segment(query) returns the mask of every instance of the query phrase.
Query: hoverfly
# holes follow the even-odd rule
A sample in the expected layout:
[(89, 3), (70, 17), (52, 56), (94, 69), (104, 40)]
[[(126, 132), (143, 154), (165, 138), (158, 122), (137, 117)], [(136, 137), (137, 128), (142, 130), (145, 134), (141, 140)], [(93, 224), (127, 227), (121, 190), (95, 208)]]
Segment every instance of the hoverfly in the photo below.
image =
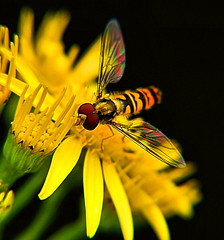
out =
[(81, 120), (83, 127), (88, 130), (93, 130), (97, 127), (99, 123), (109, 125), (131, 140), (157, 159), (170, 165), (177, 167), (184, 167), (185, 163), (183, 158), (179, 152), (169, 139), (160, 131), (149, 123), (142, 121), (137, 124), (132, 124), (129, 126), (118, 123), (115, 121), (115, 117), (119, 115), (129, 115), (138, 113), (142, 110), (146, 110), (150, 108), (155, 104), (159, 103), (161, 99), (161, 92), (156, 87), (152, 87), (137, 89), (134, 91), (127, 91), (118, 95), (114, 94), (114, 98), (103, 97), (103, 92), (109, 83), (117, 83), (121, 78), (123, 74), (125, 66), (125, 47), (121, 31), (117, 20), (112, 19), (107, 25), (102, 37), (101, 44), (99, 70), (96, 95), (96, 100), (93, 104), (89, 103), (85, 103), (80, 106), (78, 110), (78, 115)]

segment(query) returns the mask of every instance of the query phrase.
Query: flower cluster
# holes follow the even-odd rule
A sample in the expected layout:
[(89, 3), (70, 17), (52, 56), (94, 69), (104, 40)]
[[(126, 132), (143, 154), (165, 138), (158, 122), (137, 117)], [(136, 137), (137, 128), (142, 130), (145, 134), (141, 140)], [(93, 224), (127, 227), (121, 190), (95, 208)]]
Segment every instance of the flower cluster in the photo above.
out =
[[(194, 180), (189, 180), (179, 184), (195, 171), (195, 166), (189, 162), (184, 169), (174, 169), (159, 161), (119, 133), (114, 131), (112, 137), (110, 128), (106, 125), (100, 125), (93, 131), (84, 130), (82, 126), (77, 124), (77, 107), (86, 102), (94, 102), (96, 87), (94, 80), (97, 76), (98, 62), (100, 47), (99, 37), (79, 61), (75, 62), (79, 49), (77, 45), (72, 46), (68, 54), (64, 54), (64, 46), (62, 40), (62, 36), (70, 17), (65, 11), (60, 11), (55, 14), (50, 13), (46, 15), (37, 34), (33, 36), (34, 16), (31, 10), (25, 9), (22, 13), (19, 25), (19, 37), (15, 36), (15, 43), (9, 46), (8, 28), (1, 27), (0, 35), (1, 73), (0, 79), (1, 93), (1, 103), (6, 101), (11, 91), (20, 96), (20, 98), (14, 119), (4, 149), (5, 161), (10, 162), (12, 168), (21, 175), (38, 169), (47, 155), (52, 154), (52, 161), (44, 184), (39, 194), (40, 199), (45, 199), (52, 195), (65, 179), (76, 165), (82, 151), (86, 151), (83, 169), (83, 179), (86, 216), (86, 229), (88, 237), (93, 237), (99, 225), (104, 201), (111, 199), (117, 213), (124, 239), (129, 240), (133, 239), (134, 232), (133, 221), (133, 215), (140, 214), (149, 222), (159, 238), (164, 240), (171, 239), (166, 221), (166, 217), (177, 215), (185, 218), (193, 216), (193, 206), (199, 202), (201, 198), (198, 182)], [(118, 116), (116, 121), (123, 123), (131, 122), (123, 116)], [(18, 49), (18, 38), (20, 39), (19, 50)], [(16, 151), (12, 158), (10, 153)]]

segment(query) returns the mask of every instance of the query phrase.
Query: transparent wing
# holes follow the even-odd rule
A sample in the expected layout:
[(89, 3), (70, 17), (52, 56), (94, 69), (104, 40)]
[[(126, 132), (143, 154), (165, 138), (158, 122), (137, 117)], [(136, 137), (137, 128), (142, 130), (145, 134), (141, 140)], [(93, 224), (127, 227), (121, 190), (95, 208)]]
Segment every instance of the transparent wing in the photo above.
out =
[(160, 131), (149, 123), (141, 121), (141, 122), (131, 126), (126, 126), (118, 124), (114, 122), (111, 122), (111, 126), (112, 126), (118, 131), (130, 139), (141, 147), (146, 151), (159, 160), (168, 164), (172, 166), (179, 167), (183, 167), (185, 166), (185, 162), (183, 158), (180, 153), (170, 140)]
[(100, 98), (102, 96), (102, 92), (106, 87), (109, 83), (114, 83), (118, 82), (121, 78), (123, 74), (125, 66), (125, 48), (123, 39), (121, 31), (117, 20), (112, 19), (107, 25), (103, 34), (101, 43), (101, 47), (99, 69), (97, 89), (97, 98)]

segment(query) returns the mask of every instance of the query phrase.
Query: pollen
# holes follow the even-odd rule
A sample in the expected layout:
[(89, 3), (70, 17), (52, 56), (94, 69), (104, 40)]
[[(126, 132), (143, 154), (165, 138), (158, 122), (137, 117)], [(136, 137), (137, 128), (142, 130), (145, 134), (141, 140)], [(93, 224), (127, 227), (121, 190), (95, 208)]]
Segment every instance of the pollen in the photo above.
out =
[[(24, 122), (20, 129), (20, 131), (18, 134), (17, 141), (18, 143), (22, 143), (24, 147), (28, 147), (34, 150), (34, 146), (36, 151), (44, 151), (44, 146), (47, 141), (54, 133), (56, 129), (55, 123), (52, 120), (49, 122), (46, 115), (44, 116), (39, 120), (40, 114), (35, 115), (34, 113), (29, 113), (26, 117)], [(24, 137), (29, 130), (30, 128), (31, 130), (28, 137), (24, 138)], [(55, 137), (55, 141), (58, 136), (58, 133)], [(40, 132), (41, 128), (43, 131), (42, 130), (40, 135)], [(51, 144), (54, 145), (54, 143)]]
[[(76, 107), (74, 103), (75, 96), (71, 96), (71, 97), (66, 104), (62, 100), (65, 94), (65, 90), (63, 90), (58, 98), (52, 105), (50, 108), (47, 108), (42, 111), (40, 111), (42, 105), (48, 93), (46, 88), (39, 86), (34, 90), (34, 92), (25, 99), (25, 95), (28, 87), (25, 88), (21, 96), (19, 101), (15, 118), (14, 122), (12, 124), (12, 133), (15, 137), (16, 143), (21, 145), (22, 147), (31, 149), (33, 153), (41, 152), (46, 154), (54, 150), (58, 146), (65, 136), (70, 129), (75, 120), (75, 115), (74, 114)], [(64, 105), (57, 119), (53, 119), (55, 109), (57, 108), (64, 103)], [(36, 108), (32, 108), (32, 104), (34, 106), (37, 99)], [(37, 95), (40, 91), (42, 87), (42, 94)]]

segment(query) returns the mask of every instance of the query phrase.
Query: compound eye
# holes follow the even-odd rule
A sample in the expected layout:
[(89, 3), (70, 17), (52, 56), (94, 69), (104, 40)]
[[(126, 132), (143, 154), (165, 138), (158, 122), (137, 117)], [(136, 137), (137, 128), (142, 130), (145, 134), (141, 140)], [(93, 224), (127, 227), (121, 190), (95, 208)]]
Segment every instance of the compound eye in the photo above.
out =
[(78, 114), (83, 114), (87, 116), (92, 113), (93, 113), (95, 109), (94, 108), (92, 104), (90, 103), (85, 103), (81, 105), (78, 110)]
[(92, 104), (88, 103), (85, 103), (81, 105), (78, 110), (78, 114), (81, 114), (86, 115), (86, 118), (83, 124), (83, 127), (88, 130), (94, 130), (97, 126), (99, 123), (99, 118), (97, 113), (92, 113), (96, 110), (95, 109)]
[(88, 114), (86, 118), (84, 124), (83, 122), (83, 127), (88, 130), (94, 130), (97, 126), (99, 123), (99, 118), (97, 114), (95, 113), (91, 113), (89, 114)]

